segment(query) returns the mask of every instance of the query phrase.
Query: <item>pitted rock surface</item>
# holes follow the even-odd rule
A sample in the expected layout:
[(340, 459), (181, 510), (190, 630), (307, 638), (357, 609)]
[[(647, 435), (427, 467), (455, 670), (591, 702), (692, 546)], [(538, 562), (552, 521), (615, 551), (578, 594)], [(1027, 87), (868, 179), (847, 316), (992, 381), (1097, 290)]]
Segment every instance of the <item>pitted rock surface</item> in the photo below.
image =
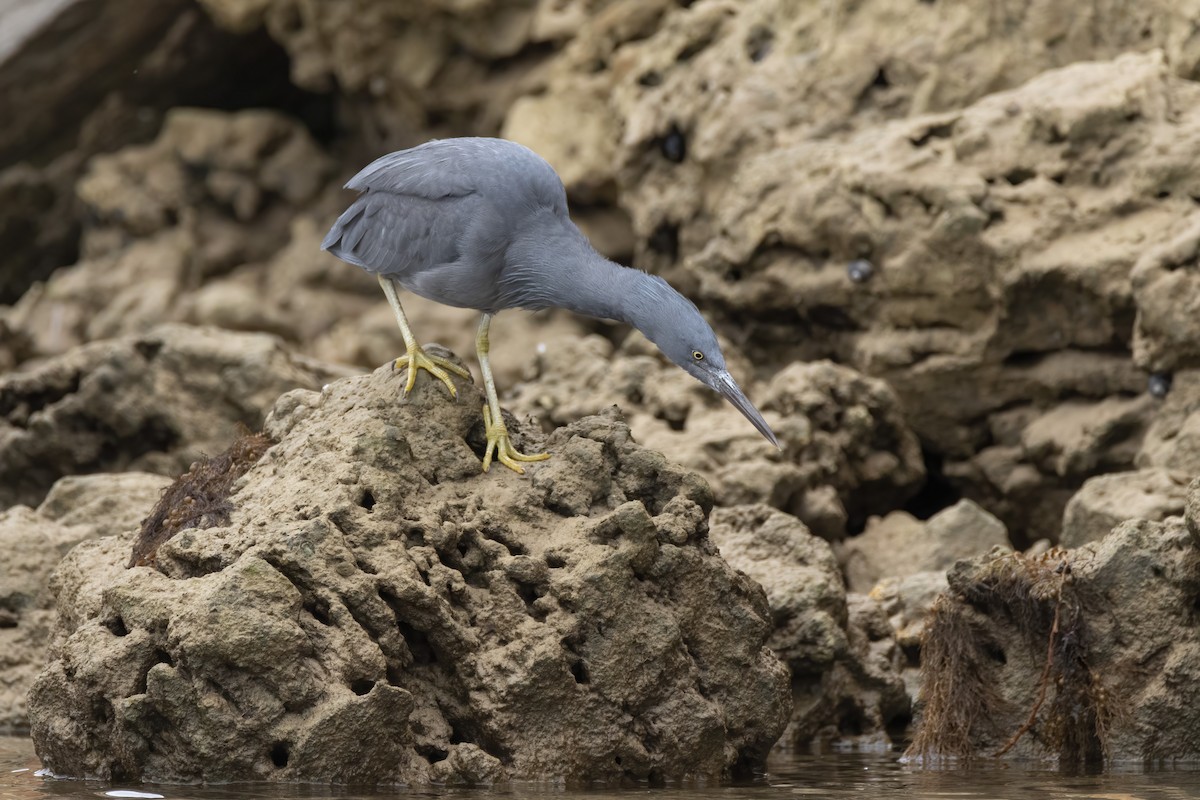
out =
[(384, 367), (371, 375), (337, 381), (320, 392), (297, 390), (280, 397), (266, 429), (279, 442), (240, 480), (230, 526), (182, 532), (159, 548), (157, 568), (123, 569), (128, 540), (105, 538), (73, 550), (58, 572), (60, 624), (50, 660), (30, 695), (33, 732), (41, 758), (55, 772), (128, 780), (295, 780), (368, 782), (492, 781), (514, 778), (578, 780), (720, 775), (762, 760), (791, 715), (787, 670), (765, 646), (772, 620), (762, 588), (724, 563), (706, 535), (712, 497), (703, 479), (636, 445), (616, 412), (585, 418), (538, 442), (515, 435), (519, 447), (543, 446), (554, 458), (521, 476), (498, 467), (484, 475), (471, 444), (481, 427), (479, 391), (462, 381), (457, 403), (425, 375), (407, 401), (400, 398), (401, 376)]

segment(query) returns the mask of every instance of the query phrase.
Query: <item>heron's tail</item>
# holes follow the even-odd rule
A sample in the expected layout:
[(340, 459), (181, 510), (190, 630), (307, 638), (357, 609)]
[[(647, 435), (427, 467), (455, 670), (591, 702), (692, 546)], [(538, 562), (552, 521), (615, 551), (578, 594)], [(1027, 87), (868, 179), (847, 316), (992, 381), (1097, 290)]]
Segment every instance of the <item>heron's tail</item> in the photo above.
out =
[(370, 268), (355, 251), (362, 241), (368, 227), (365, 223), (365, 195), (363, 195), (341, 214), (321, 243), (321, 249), (329, 252), (347, 262), (365, 268)]

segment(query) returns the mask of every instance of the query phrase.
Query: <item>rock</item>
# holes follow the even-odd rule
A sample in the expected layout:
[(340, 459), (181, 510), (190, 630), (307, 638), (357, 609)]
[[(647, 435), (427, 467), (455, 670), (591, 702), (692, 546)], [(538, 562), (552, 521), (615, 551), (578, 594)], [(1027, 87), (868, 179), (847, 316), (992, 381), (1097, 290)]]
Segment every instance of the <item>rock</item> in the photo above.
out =
[(1170, 516), (1182, 515), (1185, 506), (1187, 480), (1181, 474), (1158, 468), (1107, 474), (1089, 479), (1069, 502), (1064, 513), (1062, 532), (1059, 542), (1063, 548), (1074, 548), (1103, 538), (1120, 523), (1130, 519), (1160, 521)]
[(0, 513), (0, 547), (6, 555), (0, 563), (0, 735), (27, 734), (29, 727), (25, 696), (43, 663), (54, 620), (54, 599), (50, 581), (52, 571), (64, 554), (79, 542), (135, 529), (169, 479), (144, 473), (123, 473), (62, 478), (54, 485), (45, 501), (36, 511), (21, 505)]
[(881, 518), (872, 519), (863, 533), (846, 541), (838, 547), (849, 590), (862, 593), (870, 592), (882, 578), (903, 577), (927, 571), (944, 570), (960, 559), (977, 556), (997, 546), (1010, 547), (1007, 530), (999, 520), (969, 500), (963, 500), (922, 522), (906, 512), (898, 511)]
[[(726, 400), (665, 360), (640, 335), (633, 335), (616, 351), (599, 337), (550, 341), (526, 375), (530, 382), (519, 388), (513, 405), (541, 418), (547, 428), (615, 403), (627, 412), (636, 439), (675, 458), (711, 481), (717, 502), (723, 505), (765, 503), (800, 517), (820, 536), (834, 540), (844, 535), (847, 523), (860, 524), (868, 513), (884, 513), (916, 492), (924, 479), (924, 466), (917, 440), (907, 426), (895, 396), (885, 384), (831, 363), (793, 364), (774, 375), (764, 387), (744, 384), (783, 444), (782, 452), (770, 446)], [(742, 357), (727, 347), (726, 357), (737, 375)]]
[(1200, 405), (1200, 371), (1188, 369), (1175, 373), (1170, 393), (1159, 405), (1143, 440), (1141, 448), (1135, 460), (1136, 465), (1142, 468), (1159, 467), (1192, 475), (1200, 474), (1200, 413), (1196, 413)]
[(143, 335), (84, 345), (29, 371), (0, 377), (0, 506), (39, 504), (54, 483), (64, 476), (101, 471), (146, 471), (170, 475), (182, 473), (199, 454), (221, 452), (242, 426), (257, 430), (277, 394), (295, 387), (319, 387), (331, 374), (327, 369), (292, 358), (274, 337), (168, 325)]
[[(28, 335), (38, 356), (55, 355), (84, 342), (144, 331), (161, 322), (187, 320), (193, 304), (205, 302), (187, 296), (199, 284), (245, 263), (270, 257), (285, 243), (298, 208), (315, 200), (329, 173), (330, 162), (298, 123), (272, 111), (248, 111), (235, 114), (195, 109), (176, 109), (169, 113), (155, 142), (92, 158), (76, 190), (92, 221), (84, 241), (80, 263), (56, 273), (40, 291), (27, 293), (7, 315), (11, 325)], [(219, 321), (281, 333), (273, 307), (287, 307), (286, 295), (261, 293), (249, 296), (263, 320), (255, 327), (253, 312), (226, 311)]]
[(895, 642), (886, 624), (875, 625), (874, 609), (856, 601), (849, 606), (836, 560), (829, 543), (813, 535), (797, 518), (763, 505), (714, 509), (710, 533), (726, 561), (764, 586), (775, 627), (766, 644), (786, 662), (792, 674), (793, 713), (784, 741), (791, 747), (837, 746), (842, 747), (889, 743), (888, 731), (908, 713), (908, 702), (894, 668)]
[(286, 84), (286, 56), (265, 37), (240, 37), (222, 31), (193, 3), (169, 0), (147, 7), (137, 0), (5, 0), (0, 9), (0, 108), (14, 110), (0, 137), (0, 304), (12, 303), (28, 289), (78, 257), (81, 230), (92, 223), (74, 199), (74, 185), (92, 156), (150, 140), (158, 132), (167, 109), (172, 106), (249, 107), (260, 105), (294, 108), (314, 124), (330, 110), (328, 101), (301, 93)]
[(613, 411), (579, 420), (546, 438), (514, 427), (518, 447), (543, 447), (554, 456), (521, 476), (499, 467), (484, 475), (470, 441), (479, 442), (481, 395), (461, 379), (456, 403), (438, 382), (422, 378), (406, 401), (396, 398), (401, 378), (385, 367), (370, 375), (338, 380), (318, 392), (297, 389), (280, 397), (265, 429), (278, 443), (234, 485), (230, 525), (181, 532), (158, 548), (156, 567), (123, 568), (132, 542), (123, 537), (98, 540), (74, 549), (58, 570), (59, 625), (51, 657), (29, 696), (33, 734), (42, 761), (55, 772), (115, 780), (192, 781), (259, 780), (413, 784), (524, 779), (585, 781), (728, 775), (735, 767), (761, 762), (791, 716), (787, 670), (764, 645), (772, 627), (762, 588), (724, 563), (706, 535), (712, 496), (702, 478), (633, 443), (628, 428)]
[(993, 554), (958, 564), (949, 574), (950, 594), (936, 606), (923, 653), (922, 717), (910, 754), (927, 758), (1001, 753), (1018, 758), (1054, 759), (1063, 767), (1128, 761), (1191, 760), (1200, 756), (1200, 674), (1200, 639), (1195, 626), (1195, 600), (1200, 592), (1200, 562), (1195, 539), (1180, 517), (1160, 521), (1132, 520), (1120, 524), (1109, 536), (1071, 551), (1055, 550), (1035, 559), (1017, 554)]
[(1200, 358), (1200, 348), (1196, 345), (1200, 330), (1197, 326), (1194, 297), (1200, 288), (1193, 266), (1200, 255), (1200, 218), (1194, 215), (1176, 233), (1165, 241), (1157, 242), (1138, 259), (1131, 274), (1132, 286), (1139, 307), (1134, 330), (1133, 353), (1137, 365), (1153, 372), (1171, 372), (1182, 366), (1195, 366)]
[(945, 570), (936, 570), (880, 580), (871, 590), (869, 597), (881, 606), (893, 631), (896, 645), (901, 655), (899, 669), (907, 695), (914, 703), (920, 692), (921, 646), (934, 604), (940, 595), (947, 591), (948, 585)]

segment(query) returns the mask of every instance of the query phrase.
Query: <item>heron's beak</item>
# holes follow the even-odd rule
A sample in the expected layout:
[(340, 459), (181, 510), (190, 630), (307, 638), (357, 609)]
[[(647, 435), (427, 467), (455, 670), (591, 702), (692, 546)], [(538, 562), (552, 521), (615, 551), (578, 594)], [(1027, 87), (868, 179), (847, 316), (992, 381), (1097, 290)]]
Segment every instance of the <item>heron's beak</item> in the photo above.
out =
[(778, 448), (782, 449), (775, 435), (768, 424), (744, 393), (727, 370), (723, 370), (713, 376), (714, 380), (711, 386), (730, 401), (754, 426), (765, 438)]

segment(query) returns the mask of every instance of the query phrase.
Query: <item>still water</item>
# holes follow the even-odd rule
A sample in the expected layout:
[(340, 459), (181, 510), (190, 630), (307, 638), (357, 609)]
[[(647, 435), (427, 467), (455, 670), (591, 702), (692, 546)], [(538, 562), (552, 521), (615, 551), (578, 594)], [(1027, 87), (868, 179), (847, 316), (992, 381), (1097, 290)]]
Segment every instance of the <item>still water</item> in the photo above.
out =
[(140, 785), (117, 786), (93, 782), (58, 780), (35, 775), (39, 766), (28, 739), (0, 737), (0, 800), (31, 800), (160, 797), (172, 800), (385, 800), (389, 798), (446, 798), (456, 800), (518, 800), (527, 796), (545, 800), (600, 800), (607, 797), (643, 796), (656, 800), (804, 800), (808, 798), (926, 800), (950, 798), (968, 800), (1200, 800), (1200, 765), (1150, 772), (1132, 770), (1073, 777), (1049, 770), (1023, 766), (994, 764), (955, 771), (921, 771), (899, 763), (897, 754), (829, 754), (818, 756), (778, 753), (768, 763), (768, 774), (753, 782), (704, 788), (632, 788), (590, 791), (558, 791), (542, 788), (386, 790), (371, 792), (300, 786), (232, 785), (213, 787), (146, 786)]

